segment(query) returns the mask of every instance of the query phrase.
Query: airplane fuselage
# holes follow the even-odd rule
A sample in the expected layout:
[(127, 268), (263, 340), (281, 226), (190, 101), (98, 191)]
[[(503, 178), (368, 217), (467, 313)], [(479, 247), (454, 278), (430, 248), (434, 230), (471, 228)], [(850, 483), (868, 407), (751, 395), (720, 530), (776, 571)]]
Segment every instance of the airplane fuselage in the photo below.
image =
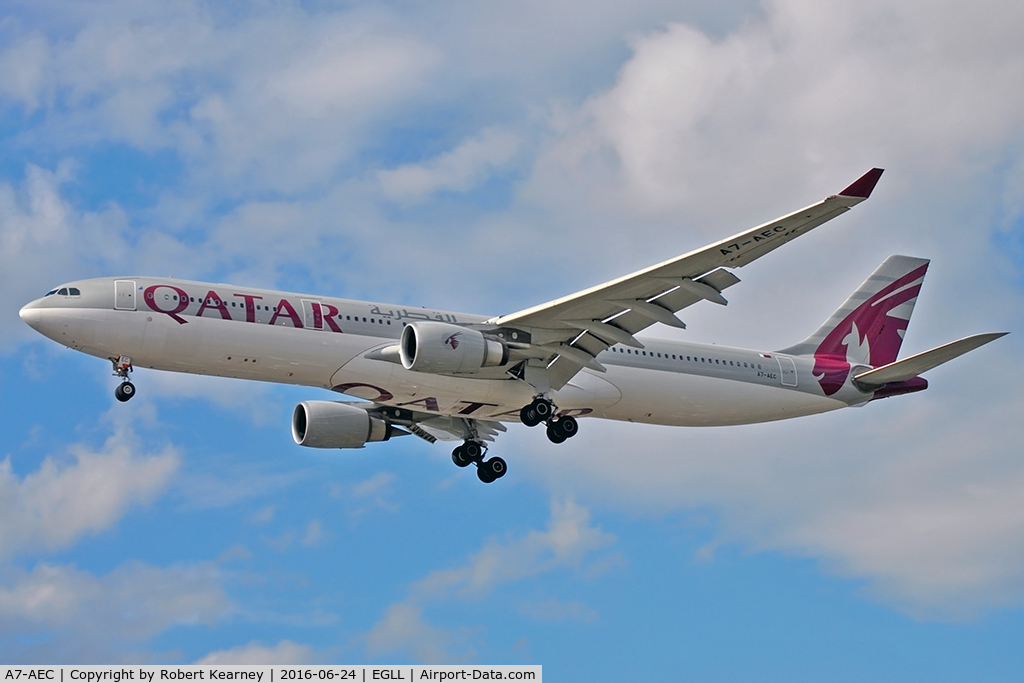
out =
[[(439, 415), (498, 421), (519, 421), (519, 410), (536, 392), (532, 386), (507, 374), (508, 368), (490, 368), (486, 376), (463, 377), (411, 371), (396, 362), (366, 356), (397, 343), (405, 326), (414, 321), (437, 321), (460, 325), (483, 325), (485, 316), (180, 280), (128, 277), (91, 279), (72, 283), (26, 306), (21, 315), (34, 329), (70, 348), (103, 358), (129, 357), (135, 367), (318, 387), (382, 404)], [(644, 349), (617, 344), (597, 356), (606, 373), (585, 368), (551, 396), (562, 414), (668, 425), (695, 426), (730, 425), (769, 421), (819, 413), (868, 401), (873, 397), (846, 382), (840, 391), (827, 397), (813, 375), (813, 358), (720, 346), (643, 338)]]

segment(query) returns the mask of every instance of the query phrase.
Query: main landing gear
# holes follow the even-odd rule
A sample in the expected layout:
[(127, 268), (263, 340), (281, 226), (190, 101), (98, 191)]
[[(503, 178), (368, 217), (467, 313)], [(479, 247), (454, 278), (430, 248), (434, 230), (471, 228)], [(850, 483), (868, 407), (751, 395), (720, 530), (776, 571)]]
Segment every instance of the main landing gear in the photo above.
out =
[(125, 356), (122, 356), (117, 359), (112, 361), (115, 375), (121, 378), (121, 383), (115, 390), (115, 396), (118, 401), (122, 402), (126, 402), (132, 398), (136, 392), (134, 385), (129, 380), (129, 374), (132, 370), (131, 359)]
[(530, 427), (538, 426), (543, 421), (547, 426), (546, 432), (550, 441), (554, 443), (561, 443), (575, 435), (578, 431), (578, 422), (573, 416), (567, 415), (557, 416), (554, 404), (542, 396), (538, 396), (529, 404), (521, 409), (520, 416), (522, 423)]
[(471, 464), (476, 463), (478, 478), (485, 483), (490, 483), (504, 476), (507, 471), (506, 461), (499, 457), (494, 457), (484, 460), (485, 448), (481, 442), (468, 440), (463, 444), (455, 448), (452, 453), (452, 460), (458, 467), (466, 467)]

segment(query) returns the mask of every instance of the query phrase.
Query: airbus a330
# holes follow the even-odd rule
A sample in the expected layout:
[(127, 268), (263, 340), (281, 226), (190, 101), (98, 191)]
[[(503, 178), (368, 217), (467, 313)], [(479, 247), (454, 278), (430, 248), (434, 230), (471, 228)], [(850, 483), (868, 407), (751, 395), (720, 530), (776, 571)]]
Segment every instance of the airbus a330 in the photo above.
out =
[(737, 425), (799, 417), (923, 390), (929, 385), (920, 374), (1006, 334), (993, 333), (970, 336), (900, 360), (897, 356), (929, 264), (925, 259), (890, 255), (817, 331), (800, 343), (781, 350), (752, 350), (636, 336), (654, 324), (685, 328), (677, 313), (697, 303), (727, 304), (722, 292), (740, 281), (733, 272), (858, 205), (869, 197), (883, 171), (874, 168), (837, 195), (719, 242), (581, 292), (507, 315), (488, 316), (146, 276), (89, 279), (63, 284), (20, 310), (20, 317), (38, 332), (68, 347), (110, 361), (120, 381), (114, 395), (125, 402), (136, 393), (129, 374), (137, 367), (327, 388), (354, 400), (300, 402), (292, 414), (292, 432), (296, 444), (317, 448), (355, 448), (409, 433), (428, 441), (460, 441), (451, 458), (460, 467), (475, 465), (479, 480), (490, 483), (507, 473), (503, 457), (487, 457), (488, 446), (509, 422), (545, 427), (548, 440), (558, 444), (576, 435), (581, 417), (681, 426)]

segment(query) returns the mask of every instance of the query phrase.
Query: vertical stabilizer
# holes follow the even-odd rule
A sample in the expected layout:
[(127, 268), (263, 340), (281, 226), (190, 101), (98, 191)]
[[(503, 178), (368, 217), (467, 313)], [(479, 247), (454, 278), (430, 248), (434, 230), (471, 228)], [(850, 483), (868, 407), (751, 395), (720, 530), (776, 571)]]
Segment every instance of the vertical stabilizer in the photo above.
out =
[(895, 255), (887, 258), (858, 289), (817, 331), (804, 341), (780, 352), (795, 355), (813, 356), (815, 360), (813, 373), (827, 396), (834, 394), (843, 386), (853, 365), (867, 365), (875, 368), (895, 362), (929, 264), (929, 260)]

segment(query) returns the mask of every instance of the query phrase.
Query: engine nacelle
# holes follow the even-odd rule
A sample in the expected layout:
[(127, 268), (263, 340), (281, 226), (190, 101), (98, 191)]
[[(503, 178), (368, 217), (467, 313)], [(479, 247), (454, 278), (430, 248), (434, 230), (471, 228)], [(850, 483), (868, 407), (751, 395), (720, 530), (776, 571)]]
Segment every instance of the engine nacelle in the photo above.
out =
[(507, 346), (499, 340), (488, 338), (477, 330), (439, 322), (411, 322), (403, 329), (400, 345), (400, 356), (402, 364), (406, 369), (427, 373), (450, 375), (470, 373), (489, 366), (500, 366), (508, 363), (509, 353)]
[(387, 441), (393, 435), (393, 429), (390, 423), (370, 415), (363, 409), (343, 403), (327, 401), (307, 401), (297, 405), (293, 413), (292, 426), (293, 438), (298, 445), (316, 448), (362, 448), (366, 442)]

